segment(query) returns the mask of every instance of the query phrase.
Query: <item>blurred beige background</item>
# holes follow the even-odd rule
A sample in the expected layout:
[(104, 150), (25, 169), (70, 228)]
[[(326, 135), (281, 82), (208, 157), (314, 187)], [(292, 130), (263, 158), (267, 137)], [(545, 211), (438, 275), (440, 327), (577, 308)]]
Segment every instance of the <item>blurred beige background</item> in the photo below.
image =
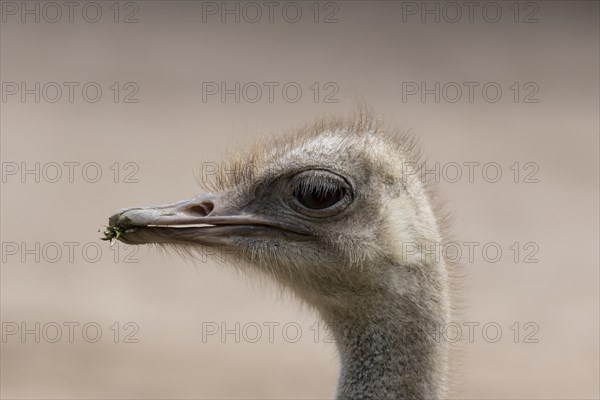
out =
[[(34, 2), (2, 2), (0, 37), (2, 195), (1, 340), (1, 398), (330, 398), (335, 391), (338, 363), (334, 345), (326, 341), (318, 317), (270, 288), (250, 282), (225, 265), (200, 261), (193, 263), (146, 246), (137, 250), (100, 241), (98, 230), (121, 207), (174, 201), (200, 192), (194, 177), (202, 161), (219, 161), (219, 155), (261, 136), (292, 128), (323, 114), (350, 113), (357, 98), (365, 100), (388, 122), (416, 132), (431, 163), (498, 162), (503, 174), (498, 183), (488, 183), (476, 168), (472, 184), (465, 176), (454, 184), (442, 178), (441, 189), (455, 215), (457, 236), (464, 242), (479, 242), (471, 262), (464, 254), (466, 322), (478, 323), (471, 343), (463, 337), (463, 361), (453, 367), (462, 379), (456, 398), (498, 399), (599, 398), (598, 266), (599, 38), (597, 1), (557, 1), (480, 3), (470, 22), (464, 5), (459, 18), (447, 3), (345, 1), (328, 3), (298, 2), (278, 5), (269, 23), (268, 4), (257, 2), (263, 16), (237, 2), (139, 1), (115, 5), (111, 2), (79, 3), (69, 22), (69, 10)], [(208, 94), (212, 85), (257, 82), (264, 96), (253, 103), (255, 85), (249, 85), (236, 104), (233, 95)], [(447, 87), (437, 104), (433, 96), (407, 95), (403, 102), (403, 84)], [(497, 243), (503, 254), (497, 263), (486, 261), (481, 249), (485, 243)], [(280, 90), (286, 83), (303, 90), (297, 102), (286, 99)], [(453, 102), (451, 81), (463, 87), (463, 97)], [(465, 82), (477, 82), (473, 102), (468, 101)], [(207, 329), (222, 325), (234, 333), (207, 335)], [(221, 23), (223, 9), (239, 10), (239, 23), (231, 13)], [(264, 82), (277, 82), (272, 103)], [(503, 93), (497, 103), (489, 100), (498, 85)], [(39, 164), (39, 176), (20, 173)], [(485, 99), (480, 89), (489, 82), (493, 86)], [(420, 12), (439, 8), (440, 22), (433, 15)], [(538, 183), (524, 183), (529, 172)], [(93, 344), (98, 326), (103, 335)], [(537, 263), (525, 263), (531, 252)], [(514, 183), (514, 162), (520, 174)], [(503, 335), (494, 341), (496, 326)], [(274, 323), (270, 341), (268, 323)], [(482, 333), (484, 324), (495, 328)]]

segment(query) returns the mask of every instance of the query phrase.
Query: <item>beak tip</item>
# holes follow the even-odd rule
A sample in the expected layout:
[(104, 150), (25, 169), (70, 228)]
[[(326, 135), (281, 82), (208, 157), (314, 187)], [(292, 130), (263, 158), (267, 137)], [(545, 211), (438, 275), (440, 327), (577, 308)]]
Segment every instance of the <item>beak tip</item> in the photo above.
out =
[(113, 215), (109, 218), (109, 227), (114, 227), (116, 224), (120, 215), (120, 213), (117, 213)]
[(122, 209), (112, 215), (109, 219), (109, 227), (116, 227), (126, 229), (134, 225), (132, 219), (126, 214), (133, 209)]

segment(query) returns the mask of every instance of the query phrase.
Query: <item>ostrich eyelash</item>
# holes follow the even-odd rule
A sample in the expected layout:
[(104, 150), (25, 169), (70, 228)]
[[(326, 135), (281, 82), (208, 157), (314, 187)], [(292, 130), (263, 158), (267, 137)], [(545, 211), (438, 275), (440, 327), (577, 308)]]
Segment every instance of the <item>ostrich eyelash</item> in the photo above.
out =
[(338, 193), (343, 194), (344, 190), (340, 185), (329, 182), (324, 182), (321, 180), (317, 181), (304, 181), (299, 184), (294, 191), (296, 193), (304, 196), (309, 195), (314, 195), (318, 197), (324, 197)]

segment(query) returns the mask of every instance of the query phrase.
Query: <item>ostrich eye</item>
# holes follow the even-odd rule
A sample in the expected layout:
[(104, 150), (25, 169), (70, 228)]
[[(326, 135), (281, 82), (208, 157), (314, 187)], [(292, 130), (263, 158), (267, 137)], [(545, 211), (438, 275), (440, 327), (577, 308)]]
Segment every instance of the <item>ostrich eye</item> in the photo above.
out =
[(288, 185), (289, 189), (289, 198), (288, 202), (293, 209), (303, 214), (313, 217), (322, 217), (331, 216), (344, 210), (352, 201), (352, 189), (348, 182), (342, 177), (329, 171), (321, 170), (308, 170), (300, 173), (291, 178)]
[(309, 209), (318, 210), (324, 209), (334, 205), (343, 199), (344, 195), (344, 189), (341, 187), (337, 187), (330, 185), (321, 184), (315, 185), (308, 185), (303, 183), (298, 186), (292, 195), (298, 200), (298, 202)]

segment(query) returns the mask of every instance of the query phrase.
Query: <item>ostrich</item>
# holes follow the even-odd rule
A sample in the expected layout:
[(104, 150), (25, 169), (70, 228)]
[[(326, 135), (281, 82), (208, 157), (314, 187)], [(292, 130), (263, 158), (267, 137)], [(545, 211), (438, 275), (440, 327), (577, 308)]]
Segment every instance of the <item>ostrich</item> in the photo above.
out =
[(451, 319), (450, 269), (444, 259), (431, 253), (442, 242), (444, 220), (433, 205), (433, 195), (410, 166), (417, 165), (418, 156), (413, 138), (383, 127), (372, 115), (372, 111), (362, 109), (351, 118), (320, 120), (289, 135), (256, 145), (233, 163), (235, 170), (219, 174), (205, 186), (209, 193), (168, 205), (122, 209), (110, 217), (105, 239), (117, 239), (128, 244), (158, 243), (192, 248), (200, 246), (220, 246), (240, 254), (250, 270), (266, 275), (316, 309), (332, 330), (339, 350), (341, 369), (337, 391), (337, 399), (437, 399), (447, 396), (447, 368), (450, 346), (434, 332)]

